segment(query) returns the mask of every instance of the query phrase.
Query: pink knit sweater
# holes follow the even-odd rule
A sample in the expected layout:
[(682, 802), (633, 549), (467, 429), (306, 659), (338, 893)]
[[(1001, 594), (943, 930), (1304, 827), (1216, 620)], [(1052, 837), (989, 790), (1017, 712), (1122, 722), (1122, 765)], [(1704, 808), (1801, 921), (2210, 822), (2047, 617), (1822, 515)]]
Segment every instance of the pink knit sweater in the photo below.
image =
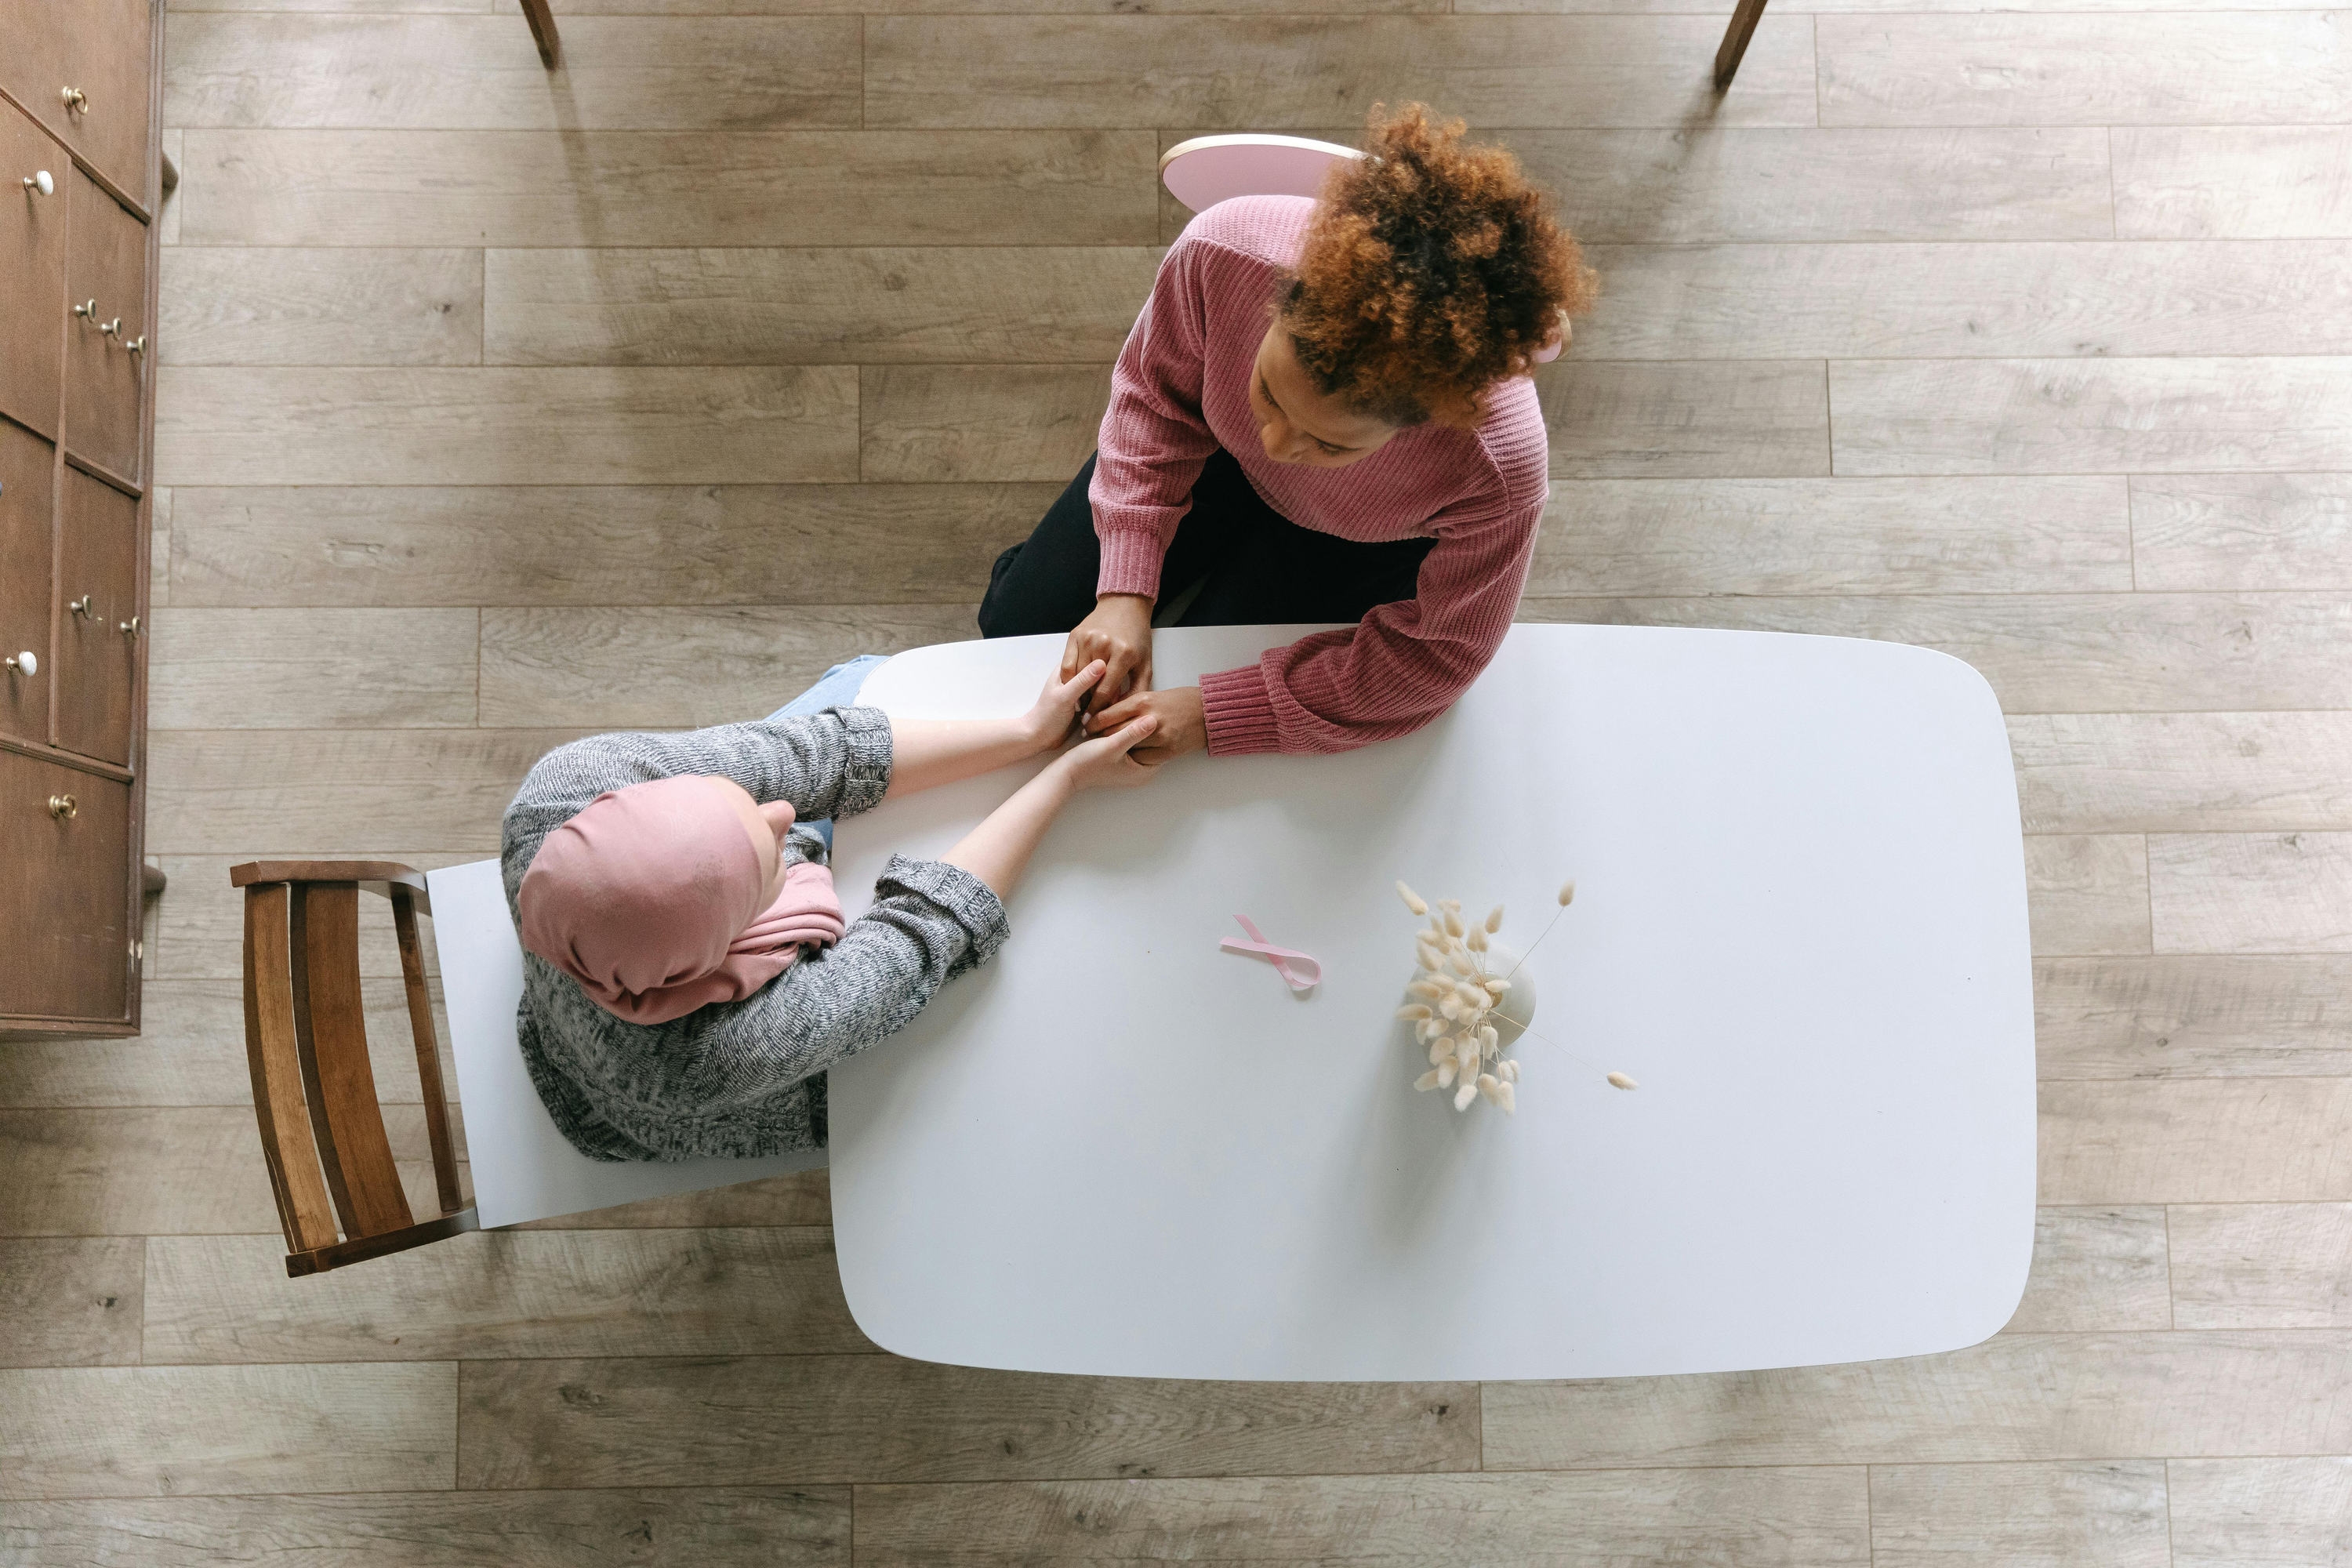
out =
[(1421, 567), (1415, 598), (1374, 607), (1353, 629), (1316, 634), (1201, 681), (1211, 752), (1340, 752), (1414, 731), (1447, 709), (1491, 659), (1509, 625), (1524, 582), (1547, 489), (1548, 442), (1532, 382), (1513, 378), (1490, 391), (1486, 419), (1469, 433), (1433, 424), (1402, 431), (1370, 458), (1339, 470), (1277, 463), (1265, 457), (1247, 397), (1256, 353), (1281, 277), (1298, 256), (1315, 204), (1306, 197), (1259, 196), (1225, 201), (1197, 216), (1171, 249), (1116, 365), (1089, 496), (1102, 553), (1097, 592), (1159, 595), (1160, 567), (1204, 459), (1220, 446), (1234, 457), (1262, 499), (1281, 515), (1304, 527), (1366, 543), (1433, 535), (1438, 542)]

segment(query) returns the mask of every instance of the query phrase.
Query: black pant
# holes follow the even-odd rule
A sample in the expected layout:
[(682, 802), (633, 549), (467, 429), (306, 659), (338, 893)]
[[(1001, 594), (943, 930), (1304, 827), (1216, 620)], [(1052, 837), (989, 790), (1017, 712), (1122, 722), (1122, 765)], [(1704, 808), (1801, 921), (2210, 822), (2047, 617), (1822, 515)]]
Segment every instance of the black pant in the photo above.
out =
[[(1372, 544), (1351, 542), (1296, 525), (1265, 504), (1231, 455), (1220, 448), (1207, 458), (1192, 489), (1192, 503), (1163, 561), (1159, 597), (1170, 600), (1203, 577), (1206, 583), (1175, 625), (1207, 626), (1357, 621), (1376, 605), (1415, 597), (1420, 563), (1436, 542), (1423, 537)], [(1092, 456), (1024, 542), (1004, 552), (995, 562), (978, 619), (985, 638), (1072, 630), (1096, 606), (1100, 552), (1087, 492), (1096, 464)]]

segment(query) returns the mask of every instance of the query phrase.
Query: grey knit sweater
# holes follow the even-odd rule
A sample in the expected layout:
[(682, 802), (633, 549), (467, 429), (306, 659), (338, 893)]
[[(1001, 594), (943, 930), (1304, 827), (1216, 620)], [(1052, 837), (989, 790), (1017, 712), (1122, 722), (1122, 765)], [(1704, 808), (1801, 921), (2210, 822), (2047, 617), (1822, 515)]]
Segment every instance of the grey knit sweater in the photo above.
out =
[[(877, 884), (875, 905), (832, 948), (805, 955), (757, 994), (651, 1026), (629, 1024), (595, 1005), (571, 977), (528, 952), (517, 1033), (539, 1096), (567, 1139), (585, 1154), (606, 1161), (761, 1156), (826, 1144), (825, 1068), (905, 1026), (945, 981), (989, 959), (1009, 934), (1004, 909), (991, 889), (966, 871), (942, 862), (892, 858)], [(730, 777), (759, 801), (789, 800), (803, 821), (856, 815), (877, 805), (890, 782), (892, 756), (888, 718), (875, 708), (836, 708), (821, 713), (672, 734), (614, 733), (560, 746), (534, 765), (504, 818), (501, 872), (511, 916), (522, 879), (544, 837), (605, 792), (667, 776), (707, 774)], [(824, 861), (824, 842), (813, 830), (795, 826), (787, 859)]]

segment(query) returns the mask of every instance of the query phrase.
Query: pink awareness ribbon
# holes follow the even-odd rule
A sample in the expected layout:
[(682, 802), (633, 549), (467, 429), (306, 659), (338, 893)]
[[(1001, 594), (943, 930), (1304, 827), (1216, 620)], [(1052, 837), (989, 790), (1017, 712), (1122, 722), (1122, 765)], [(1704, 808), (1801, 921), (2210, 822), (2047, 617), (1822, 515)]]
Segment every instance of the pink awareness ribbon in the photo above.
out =
[(1224, 939), (1220, 945), (1223, 951), (1260, 954), (1268, 958), (1293, 992), (1305, 992), (1318, 984), (1322, 973), (1319, 961), (1304, 952), (1269, 944), (1247, 916), (1236, 914), (1235, 919), (1252, 940)]

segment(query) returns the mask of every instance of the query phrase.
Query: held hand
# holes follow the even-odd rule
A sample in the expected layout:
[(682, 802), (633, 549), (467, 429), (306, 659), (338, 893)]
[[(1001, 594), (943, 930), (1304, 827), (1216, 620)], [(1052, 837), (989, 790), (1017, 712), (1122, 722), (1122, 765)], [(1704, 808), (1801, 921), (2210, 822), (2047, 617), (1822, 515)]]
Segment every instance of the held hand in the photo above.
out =
[(1032, 753), (1056, 749), (1070, 734), (1081, 700), (1102, 678), (1106, 665), (1097, 658), (1084, 665), (1073, 674), (1059, 673), (1048, 679), (1035, 705), (1018, 722), (1029, 742)]
[(1207, 737), (1201, 688), (1191, 686), (1159, 691), (1139, 691), (1089, 716), (1085, 722), (1089, 732), (1104, 732), (1144, 716), (1156, 720), (1155, 734), (1137, 753), (1139, 761), (1153, 766), (1189, 752), (1205, 749)]
[(1102, 659), (1107, 668), (1089, 705), (1095, 707), (1150, 688), (1152, 674), (1151, 599), (1134, 595), (1106, 595), (1099, 597), (1096, 608), (1069, 634), (1060, 668), (1061, 676), (1067, 679), (1090, 660)]
[(1075, 790), (1134, 787), (1152, 781), (1159, 770), (1137, 758), (1138, 744), (1152, 735), (1157, 724), (1149, 716), (1136, 720), (1108, 734), (1080, 743), (1058, 758), (1053, 766), (1064, 770), (1068, 782)]

